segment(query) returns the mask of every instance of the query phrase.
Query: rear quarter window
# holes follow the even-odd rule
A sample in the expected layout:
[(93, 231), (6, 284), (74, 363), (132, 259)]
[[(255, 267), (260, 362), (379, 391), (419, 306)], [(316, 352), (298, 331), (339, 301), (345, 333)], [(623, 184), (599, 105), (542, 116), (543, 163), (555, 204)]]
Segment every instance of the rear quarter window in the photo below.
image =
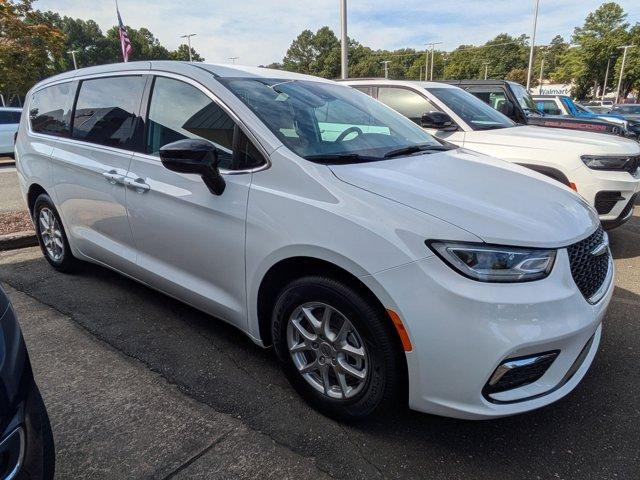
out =
[(68, 136), (70, 132), (70, 128), (71, 106), (73, 102), (74, 84), (70, 83), (65, 83), (43, 88), (33, 93), (29, 109), (29, 119), (31, 124), (31, 128), (34, 132), (47, 134), (57, 136)]

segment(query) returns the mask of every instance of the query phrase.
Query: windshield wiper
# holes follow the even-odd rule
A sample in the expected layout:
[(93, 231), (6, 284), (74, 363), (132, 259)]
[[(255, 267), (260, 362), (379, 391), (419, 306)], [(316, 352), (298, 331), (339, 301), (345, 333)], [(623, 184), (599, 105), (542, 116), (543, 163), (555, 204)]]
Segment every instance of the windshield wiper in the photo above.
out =
[(365, 162), (373, 160), (376, 160), (376, 158), (365, 156), (359, 154), (351, 153), (343, 153), (337, 154), (321, 154), (309, 155), (302, 157), (307, 160), (317, 162), (326, 162), (338, 164), (341, 163), (352, 163)]
[(449, 150), (452, 148), (444, 145), (413, 145), (389, 151), (384, 156), (384, 158), (391, 158), (404, 155), (409, 155), (413, 153), (421, 152), (426, 151), (444, 151)]

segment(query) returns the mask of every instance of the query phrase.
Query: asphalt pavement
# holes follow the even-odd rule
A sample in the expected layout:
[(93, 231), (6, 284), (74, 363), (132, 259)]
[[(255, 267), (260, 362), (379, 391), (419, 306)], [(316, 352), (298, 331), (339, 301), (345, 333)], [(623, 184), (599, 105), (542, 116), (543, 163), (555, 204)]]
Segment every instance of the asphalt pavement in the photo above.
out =
[[(550, 406), (523, 415), (491, 421), (462, 421), (411, 412), (399, 405), (395, 411), (354, 424), (342, 424), (326, 418), (309, 408), (287, 384), (271, 352), (260, 349), (233, 327), (108, 270), (86, 264), (73, 276), (52, 271), (36, 248), (0, 253), (0, 280), (12, 288), (12, 298), (28, 299), (48, 311), (34, 320), (22, 301), (15, 306), (27, 331), (26, 336), (44, 396), (52, 411), (61, 472), (77, 478), (107, 478), (107, 470), (93, 466), (105, 458), (123, 455), (125, 465), (146, 462), (145, 469), (119, 468), (111, 478), (161, 478), (181, 461), (170, 462), (164, 452), (170, 452), (186, 462), (194, 452), (211, 444), (231, 419), (236, 426), (281, 449), (282, 461), (262, 460), (262, 470), (242, 458), (246, 447), (249, 460), (260, 444), (237, 441), (237, 451), (212, 452), (181, 475), (185, 478), (236, 478), (235, 474), (222, 473), (215, 477), (216, 466), (246, 465), (243, 474), (254, 474), (255, 478), (295, 459), (313, 479), (321, 472), (335, 478), (360, 479), (640, 479), (640, 250), (640, 208), (636, 206), (634, 219), (610, 234), (617, 271), (616, 290), (605, 320), (601, 348), (585, 380), (566, 398)], [(113, 362), (135, 367), (126, 374), (133, 390), (122, 396), (118, 376), (111, 373)], [(136, 421), (135, 409), (151, 410), (159, 423), (168, 414), (166, 428), (150, 428), (145, 421)], [(110, 401), (122, 417), (113, 414), (102, 421), (100, 406)], [(166, 390), (170, 393), (165, 413), (162, 401), (153, 401), (158, 392)], [(176, 424), (193, 421), (193, 431), (183, 429), (171, 436)], [(107, 350), (109, 359), (103, 361), (97, 353), (95, 349)], [(185, 412), (175, 411), (183, 401)], [(74, 379), (65, 379), (66, 369)]]

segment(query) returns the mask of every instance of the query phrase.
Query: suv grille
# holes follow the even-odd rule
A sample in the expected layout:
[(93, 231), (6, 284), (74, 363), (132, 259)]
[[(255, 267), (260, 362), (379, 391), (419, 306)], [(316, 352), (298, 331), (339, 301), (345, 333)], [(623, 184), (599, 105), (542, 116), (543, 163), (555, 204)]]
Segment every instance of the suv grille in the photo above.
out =
[(600, 288), (606, 279), (609, 267), (610, 257), (610, 253), (608, 249), (600, 255), (596, 255), (592, 252), (605, 242), (605, 234), (603, 229), (600, 225), (594, 234), (583, 240), (568, 247), (568, 251), (572, 276), (576, 284), (583, 295), (586, 299), (590, 299)]

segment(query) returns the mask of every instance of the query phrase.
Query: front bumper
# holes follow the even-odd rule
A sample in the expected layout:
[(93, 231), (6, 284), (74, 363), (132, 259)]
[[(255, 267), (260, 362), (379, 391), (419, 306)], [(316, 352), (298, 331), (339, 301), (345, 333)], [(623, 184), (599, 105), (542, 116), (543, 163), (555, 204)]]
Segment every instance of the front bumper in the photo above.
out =
[(618, 199), (612, 207), (605, 207), (606, 213), (599, 213), (599, 217), (604, 227), (610, 229), (621, 225), (630, 219), (629, 206), (632, 202), (632, 197), (640, 191), (640, 169), (633, 175), (627, 172), (619, 171), (604, 171), (590, 170), (585, 166), (580, 168), (578, 172), (573, 172), (576, 178), (571, 180), (576, 184), (578, 192), (591, 206), (597, 207), (596, 198), (604, 192), (615, 193)]
[[(445, 416), (470, 419), (493, 418), (515, 414), (538, 408), (558, 400), (570, 392), (586, 374), (599, 345), (602, 319), (613, 291), (613, 275), (602, 299), (596, 304), (589, 304), (577, 288), (571, 275), (567, 250), (560, 249), (552, 272), (547, 278), (534, 282), (503, 284), (478, 282), (459, 275), (435, 256), (370, 276), (368, 284), (385, 303), (399, 314), (411, 339), (413, 351), (406, 353), (409, 382), (409, 404), (412, 409)], [(557, 357), (541, 377), (534, 382), (487, 396), (482, 393), (496, 368), (507, 359), (534, 355), (559, 350)], [(582, 353), (581, 363), (575, 365)]]

